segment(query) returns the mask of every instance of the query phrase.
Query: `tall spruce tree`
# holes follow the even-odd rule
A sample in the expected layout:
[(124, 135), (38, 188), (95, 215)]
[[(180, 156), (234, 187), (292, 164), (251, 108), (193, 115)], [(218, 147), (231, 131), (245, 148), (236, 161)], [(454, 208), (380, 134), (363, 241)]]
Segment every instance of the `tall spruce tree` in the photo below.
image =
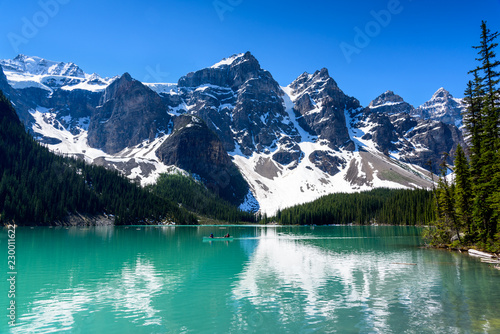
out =
[(478, 163), (481, 151), (481, 141), (483, 125), (482, 120), (482, 96), (484, 95), (481, 84), (481, 80), (479, 77), (478, 70), (473, 71), (474, 77), (474, 81), (469, 81), (464, 95), (464, 100), (468, 107), (466, 111), (463, 115), (463, 121), (469, 136), (470, 148), (470, 157), (471, 161), (472, 175), (474, 178), (478, 178), (479, 172)]
[[(478, 50), (478, 59), (479, 65), (469, 73), (473, 73), (473, 80), (468, 82), (464, 99), (467, 105), (467, 109), (463, 115), (464, 123), (468, 136), (467, 141), (469, 145), (470, 165), (468, 163), (462, 148), (457, 149), (455, 160), (455, 172), (456, 176), (454, 184), (448, 184), (445, 179), (441, 177), (436, 190), (436, 213), (437, 217), (434, 243), (442, 243), (447, 231), (451, 226), (466, 233), (468, 241), (488, 250), (496, 251), (500, 249), (500, 114), (500, 92), (498, 87), (500, 82), (500, 74), (498, 70), (500, 63), (496, 58), (495, 49), (498, 45), (495, 41), (498, 36), (498, 32), (492, 33), (483, 21), (481, 25), (480, 45), (472, 47)], [(452, 192), (454, 193), (454, 200), (449, 199)], [(454, 225), (453, 218), (457, 219)]]
[(473, 231), (472, 228), (472, 191), (471, 178), (469, 164), (461, 145), (458, 145), (455, 160), (455, 192), (456, 214), (462, 228), (464, 228), (467, 233), (468, 239), (471, 239)]
[(492, 144), (498, 144), (499, 132), (499, 116), (500, 109), (499, 105), (500, 101), (499, 90), (497, 86), (500, 82), (500, 73), (497, 69), (500, 65), (500, 61), (495, 59), (496, 56), (495, 49), (498, 45), (495, 41), (499, 34), (498, 32), (492, 33), (487, 27), (485, 21), (482, 21), (481, 28), (481, 32), (480, 45), (472, 47), (478, 50), (479, 58), (475, 59), (482, 64), (475, 70), (481, 71), (483, 75), (481, 79), (483, 84), (485, 94), (483, 98), (483, 112), (485, 116), (485, 129), (487, 136), (487, 140), (492, 142)]
[(475, 177), (473, 190), (475, 196), (473, 208), (473, 217), (477, 227), (481, 241), (486, 243), (490, 240), (494, 239), (497, 229), (496, 213), (494, 209), (495, 199), (499, 190), (495, 187), (494, 178), (498, 155), (497, 152), (500, 147), (499, 138), (499, 108), (498, 104), (499, 96), (497, 87), (500, 80), (500, 75), (497, 69), (500, 65), (500, 61), (496, 60), (495, 48), (499, 45), (494, 41), (498, 36), (498, 32), (492, 33), (487, 27), (485, 21), (482, 21), (481, 28), (480, 45), (474, 47), (478, 52), (479, 57), (475, 59), (481, 63), (474, 71), (477, 75), (476, 80), (476, 88), (477, 94), (476, 99), (481, 105), (481, 120), (480, 125), (481, 131), (479, 148), (473, 150), (479, 152), (474, 172)]
[(446, 156), (441, 165), (441, 174), (438, 183), (437, 194), (438, 219), (440, 228), (443, 229), (446, 234), (448, 233), (456, 235), (459, 241), (462, 242), (460, 237), (461, 227), (462, 227), (456, 213), (455, 194), (455, 184), (447, 180), (447, 172), (449, 168), (446, 164)]

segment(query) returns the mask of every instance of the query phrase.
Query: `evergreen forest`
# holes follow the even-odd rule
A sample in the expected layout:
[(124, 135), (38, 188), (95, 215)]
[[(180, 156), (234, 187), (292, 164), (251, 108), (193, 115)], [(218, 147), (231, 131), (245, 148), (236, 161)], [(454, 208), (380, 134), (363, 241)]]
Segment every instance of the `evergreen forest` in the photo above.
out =
[(264, 222), (274, 221), (281, 224), (315, 224), (319, 225), (330, 224), (378, 224), (401, 225), (428, 225), (435, 219), (434, 213), (432, 192), (420, 189), (414, 190), (399, 190), (379, 188), (370, 191), (350, 194), (338, 193), (324, 196), (312, 202), (281, 210), (272, 218), (263, 217)]
[(25, 130), (19, 120), (13, 107), (0, 90), (0, 223), (13, 222), (18, 225), (51, 225), (65, 222), (69, 216), (77, 214), (89, 217), (97, 215), (113, 216), (116, 224), (150, 224), (164, 222), (175, 222), (179, 224), (194, 224), (198, 221), (193, 214), (166, 199), (159, 197), (131, 182), (117, 172), (108, 170), (103, 167), (87, 164), (83, 161), (56, 155), (35, 141)]
[[(454, 247), (467, 247), (474, 246), (489, 251), (496, 252), (500, 251), (500, 91), (499, 87), (500, 77), (500, 61), (496, 59), (496, 53), (498, 32), (491, 32), (483, 20), (481, 27), (480, 40), (479, 45), (473, 47), (477, 52), (477, 67), (469, 72), (473, 78), (466, 84), (465, 99), (468, 106), (467, 110), (463, 116), (469, 148), (458, 147), (455, 157), (454, 167), (441, 165), (442, 174), (435, 190), (437, 219), (434, 227), (429, 231), (428, 235), (433, 245), (442, 245)], [(448, 169), (454, 169), (454, 181), (449, 181), (445, 176)]]
[(147, 187), (152, 193), (162, 198), (178, 203), (188, 210), (209, 218), (230, 223), (239, 223), (241, 222), (254, 223), (256, 218), (254, 214), (241, 210), (223, 199), (205, 187), (201, 182), (197, 182), (194, 178), (178, 174), (162, 174), (155, 184)]

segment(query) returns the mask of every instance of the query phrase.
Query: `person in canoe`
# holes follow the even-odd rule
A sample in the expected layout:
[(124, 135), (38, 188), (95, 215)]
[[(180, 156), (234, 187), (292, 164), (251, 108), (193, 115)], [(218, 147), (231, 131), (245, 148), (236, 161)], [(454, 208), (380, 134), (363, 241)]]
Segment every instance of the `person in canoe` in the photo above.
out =
[(229, 238), (230, 236), (228, 232), (224, 237), (225, 238)]
[(209, 237), (210, 238), (214, 238), (214, 236), (212, 232)]

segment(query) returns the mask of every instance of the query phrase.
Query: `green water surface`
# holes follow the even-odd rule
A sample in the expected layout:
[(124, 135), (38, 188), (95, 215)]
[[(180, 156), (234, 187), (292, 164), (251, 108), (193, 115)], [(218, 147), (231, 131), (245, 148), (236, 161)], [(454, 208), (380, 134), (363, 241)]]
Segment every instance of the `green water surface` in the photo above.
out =
[[(244, 332), (267, 333), (500, 333), (500, 271), (464, 254), (421, 248), (420, 229), (403, 227), (358, 227), (354, 226), (310, 227), (293, 227), (203, 226), (199, 227), (155, 227), (21, 228), (16, 229), (15, 326), (9, 325), (9, 269), (7, 265), (7, 231), (3, 229), (0, 244), (4, 280), (0, 285), (1, 333), (235, 333)], [(219, 237), (229, 232), (234, 237), (233, 241), (202, 241), (210, 232)]]

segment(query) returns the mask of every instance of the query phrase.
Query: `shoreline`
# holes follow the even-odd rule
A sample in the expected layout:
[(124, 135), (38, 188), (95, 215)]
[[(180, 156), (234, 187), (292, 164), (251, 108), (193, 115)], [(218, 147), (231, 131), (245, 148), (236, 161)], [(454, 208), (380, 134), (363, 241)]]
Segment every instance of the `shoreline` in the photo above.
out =
[(500, 270), (500, 254), (489, 252), (471, 247), (461, 246), (463, 247), (451, 247), (448, 245), (441, 245), (443, 244), (435, 246), (429, 245), (425, 245), (424, 248), (443, 250), (454, 252), (457, 252), (461, 254), (466, 255), (470, 257), (477, 258), (483, 263), (485, 263), (494, 268)]

